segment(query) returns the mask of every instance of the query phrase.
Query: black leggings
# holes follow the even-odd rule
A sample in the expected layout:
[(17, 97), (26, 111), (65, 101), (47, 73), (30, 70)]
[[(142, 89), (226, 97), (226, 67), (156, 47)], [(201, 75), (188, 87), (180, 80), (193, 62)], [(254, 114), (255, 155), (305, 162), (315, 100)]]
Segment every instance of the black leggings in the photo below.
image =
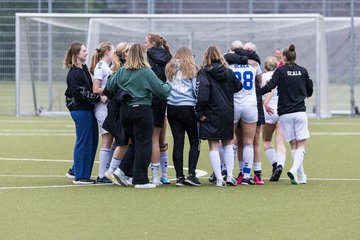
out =
[(176, 106), (168, 105), (167, 112), (167, 116), (169, 124), (170, 125), (174, 141), (173, 154), (173, 160), (177, 178), (184, 176), (183, 171), (183, 156), (184, 144), (185, 132), (187, 133), (190, 145), (188, 160), (188, 166), (189, 170), (188, 173), (195, 175), (195, 172), (199, 156), (200, 150), (200, 143), (198, 135), (197, 121), (195, 113), (193, 106)]

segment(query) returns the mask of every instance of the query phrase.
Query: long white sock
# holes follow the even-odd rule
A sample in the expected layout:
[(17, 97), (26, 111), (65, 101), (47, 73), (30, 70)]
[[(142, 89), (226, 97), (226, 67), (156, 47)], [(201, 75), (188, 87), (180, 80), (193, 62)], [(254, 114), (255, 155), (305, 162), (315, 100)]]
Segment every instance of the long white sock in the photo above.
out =
[(106, 148), (102, 148), (100, 149), (99, 158), (99, 172), (98, 176), (101, 178), (103, 178), (106, 170), (108, 169), (110, 162), (111, 153), (110, 149)]
[(286, 158), (286, 154), (281, 152), (278, 152), (277, 155), (277, 163), (278, 167), (280, 165), (284, 168)]
[(160, 168), (160, 163), (151, 163), (151, 165), (152, 179), (153, 179), (158, 177), (158, 173)]
[(108, 170), (109, 171), (112, 173), (116, 171), (116, 170), (119, 166), (121, 162), (121, 159), (115, 158), (113, 157), (110, 163), (110, 166)]
[(233, 149), (234, 153), (233, 152), (234, 156), (234, 163), (238, 158), (238, 148), (236, 144), (232, 144)]
[(167, 153), (168, 145), (166, 144), (160, 146), (160, 159), (161, 175), (162, 177), (167, 178), (168, 168), (168, 151)]
[(269, 148), (265, 150), (265, 154), (267, 158), (271, 165), (273, 165), (276, 161), (277, 163), (277, 157), (276, 152), (274, 148)]
[(253, 145), (251, 144), (245, 144), (243, 148), (243, 152), (244, 170), (244, 176), (245, 178), (249, 178), (250, 177), (251, 169), (253, 164), (254, 154)]
[(238, 162), (239, 172), (243, 173), (244, 163), (244, 161), (242, 160), (238, 160)]
[(297, 175), (300, 177), (304, 176), (305, 174), (303, 166), (303, 161), (297, 171)]
[(297, 172), (297, 171), (302, 163), (304, 158), (305, 150), (303, 149), (297, 149), (294, 153), (294, 160), (292, 168), (289, 170), (292, 172)]
[(221, 170), (225, 170), (226, 169), (226, 165), (224, 159), (224, 146), (222, 145), (220, 146), (219, 147), (219, 152), (221, 164)]
[(261, 171), (262, 169), (262, 163), (260, 162), (254, 162), (254, 171)]
[(209, 153), (210, 162), (212, 166), (214, 172), (217, 179), (222, 179), (221, 168), (221, 164), (219, 151), (217, 150), (211, 150)]
[(234, 162), (234, 153), (233, 146), (231, 145), (228, 145), (224, 146), (224, 160), (227, 173), (227, 177), (231, 176), (231, 177), (233, 176)]

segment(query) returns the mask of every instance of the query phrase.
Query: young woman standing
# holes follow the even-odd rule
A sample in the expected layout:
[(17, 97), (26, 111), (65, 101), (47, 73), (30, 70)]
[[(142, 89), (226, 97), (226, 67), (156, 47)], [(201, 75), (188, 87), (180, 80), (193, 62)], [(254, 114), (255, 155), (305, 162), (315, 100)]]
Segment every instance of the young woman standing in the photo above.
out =
[(263, 94), (269, 92), (277, 86), (279, 95), (278, 104), (278, 113), (280, 117), (279, 120), (284, 133), (285, 140), (290, 143), (292, 151), (293, 165), (287, 174), (290, 179), (292, 184), (306, 183), (307, 179), (303, 169), (303, 163), (305, 152), (306, 139), (309, 138), (308, 123), (307, 115), (306, 113), (305, 98), (312, 96), (313, 90), (313, 83), (309, 76), (308, 72), (304, 67), (300, 66), (295, 63), (296, 57), (295, 47), (292, 43), (288, 49), (284, 50), (283, 54), (284, 58), (284, 65), (276, 69), (269, 83), (261, 89)]
[(86, 65), (84, 64), (88, 55), (85, 45), (79, 42), (73, 42), (70, 46), (64, 60), (64, 68), (70, 69), (67, 75), (67, 88), (65, 92), (66, 101), (66, 105), (70, 112), (71, 116), (75, 123), (76, 137), (76, 142), (74, 148), (74, 161), (73, 170), (75, 177), (73, 181), (74, 184), (92, 184), (96, 182), (90, 178), (92, 170), (98, 142), (98, 128), (94, 113), (94, 105), (99, 102), (105, 103), (107, 101), (107, 97), (92, 93), (92, 83), (91, 76)]

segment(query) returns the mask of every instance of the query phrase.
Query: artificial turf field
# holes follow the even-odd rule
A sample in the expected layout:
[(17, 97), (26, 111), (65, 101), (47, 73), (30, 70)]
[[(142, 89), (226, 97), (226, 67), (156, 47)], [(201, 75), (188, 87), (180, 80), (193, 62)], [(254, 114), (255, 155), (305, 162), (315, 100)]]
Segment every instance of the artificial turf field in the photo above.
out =
[[(0, 120), (0, 239), (159, 239), (302, 239), (360, 239), (360, 118), (337, 118), (309, 121), (311, 137), (307, 145), (304, 167), (308, 177), (308, 185), (291, 185), (284, 172), (279, 183), (271, 183), (267, 180), (270, 175), (270, 165), (263, 154), (263, 174), (266, 181), (264, 186), (242, 186), (218, 188), (208, 182), (209, 174), (201, 179), (203, 186), (177, 188), (174, 184), (153, 189), (137, 189), (114, 186), (74, 186), (64, 175), (71, 165), (73, 146), (75, 138), (73, 123), (70, 118), (19, 118), (2, 116)], [(203, 140), (198, 168), (211, 174), (207, 143)], [(288, 150), (285, 172), (292, 164)], [(167, 140), (172, 150), (172, 140), (170, 134)], [(97, 175), (97, 164), (94, 165), (93, 176)], [(174, 170), (170, 167), (169, 176), (174, 177)], [(237, 174), (237, 164), (233, 174)]]

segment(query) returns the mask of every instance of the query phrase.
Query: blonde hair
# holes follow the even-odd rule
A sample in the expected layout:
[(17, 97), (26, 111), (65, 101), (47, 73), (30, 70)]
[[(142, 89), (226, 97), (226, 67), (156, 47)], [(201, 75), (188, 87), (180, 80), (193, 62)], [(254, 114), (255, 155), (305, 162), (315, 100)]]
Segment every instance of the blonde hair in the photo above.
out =
[(121, 60), (125, 61), (126, 55), (131, 45), (132, 44), (130, 44), (126, 42), (120, 42), (115, 49), (112, 63), (111, 70), (115, 72), (116, 71), (124, 64)]
[(255, 44), (251, 42), (248, 42), (244, 44), (244, 48), (245, 50), (254, 51), (254, 53), (257, 49), (257, 48)]
[(179, 64), (180, 70), (183, 78), (188, 79), (192, 78), (192, 77), (196, 76), (198, 67), (196, 65), (191, 49), (190, 49), (186, 47), (181, 47), (183, 48), (179, 48), (175, 54), (166, 66), (165, 68), (165, 72), (168, 80), (173, 80), (175, 77), (177, 66), (177, 64)]
[(150, 43), (154, 45), (154, 47), (162, 47), (166, 49), (166, 50), (170, 52), (170, 48), (168, 44), (166, 39), (159, 34), (157, 33), (150, 33), (146, 35)]
[(96, 48), (91, 60), (90, 69), (90, 73), (93, 74), (94, 74), (94, 70), (96, 66), (96, 65), (100, 60), (102, 58), (105, 56), (106, 51), (110, 51), (113, 49), (113, 45), (111, 43), (107, 42), (101, 42), (97, 48)]
[(74, 67), (76, 66), (77, 56), (80, 53), (82, 45), (83, 46), (85, 46), (84, 43), (78, 42), (72, 42), (70, 45), (64, 58), (63, 67), (65, 68), (69, 68)]
[(276, 69), (278, 62), (277, 58), (274, 56), (270, 56), (265, 59), (264, 67), (266, 71), (272, 71)]
[(226, 67), (228, 67), (228, 65), (221, 52), (221, 51), (218, 46), (214, 45), (216, 46), (209, 46), (206, 50), (204, 54), (204, 58), (201, 67), (210, 66), (212, 62), (217, 61), (222, 62), (220, 63)]
[(232, 42), (230, 46), (231, 50), (234, 51), (237, 49), (243, 49), (243, 47), (244, 47), (242, 42), (240, 40), (236, 40)]
[(129, 49), (127, 59), (124, 65), (124, 67), (125, 69), (134, 70), (142, 68), (150, 68), (150, 64), (148, 63), (147, 56), (147, 50), (145, 46), (138, 44), (133, 44)]

